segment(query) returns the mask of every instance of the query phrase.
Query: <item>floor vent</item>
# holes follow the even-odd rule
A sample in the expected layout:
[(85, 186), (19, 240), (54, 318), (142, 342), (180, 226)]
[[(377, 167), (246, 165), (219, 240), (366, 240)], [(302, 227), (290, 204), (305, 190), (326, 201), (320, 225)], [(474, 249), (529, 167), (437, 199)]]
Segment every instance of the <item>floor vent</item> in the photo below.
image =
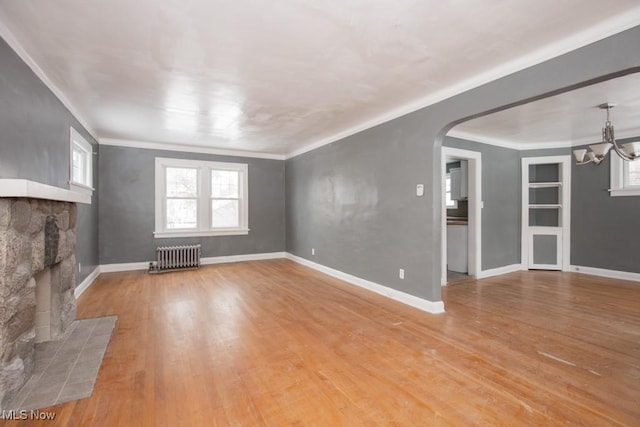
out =
[(201, 249), (201, 245), (196, 245), (158, 247), (156, 250), (156, 261), (151, 262), (149, 268), (149, 273), (158, 273), (178, 270), (199, 268), (201, 264), (200, 255)]

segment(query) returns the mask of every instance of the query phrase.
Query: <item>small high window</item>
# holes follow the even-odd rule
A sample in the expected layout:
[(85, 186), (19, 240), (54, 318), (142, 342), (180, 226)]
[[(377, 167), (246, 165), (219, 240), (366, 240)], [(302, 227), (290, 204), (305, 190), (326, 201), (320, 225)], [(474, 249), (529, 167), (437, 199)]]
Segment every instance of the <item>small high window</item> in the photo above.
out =
[(88, 192), (93, 192), (92, 183), (93, 172), (92, 167), (92, 149), (91, 144), (72, 127), (70, 129), (70, 189)]

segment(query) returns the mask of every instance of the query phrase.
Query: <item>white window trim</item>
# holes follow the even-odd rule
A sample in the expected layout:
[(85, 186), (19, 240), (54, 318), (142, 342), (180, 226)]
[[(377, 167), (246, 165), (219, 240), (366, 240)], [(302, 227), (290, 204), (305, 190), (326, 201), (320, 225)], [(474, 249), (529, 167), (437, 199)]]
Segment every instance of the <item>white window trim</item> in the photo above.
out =
[[(154, 238), (160, 238), (247, 235), (250, 230), (248, 226), (248, 165), (241, 163), (215, 162), (184, 159), (155, 158), (155, 225)], [(166, 230), (165, 225), (166, 210), (165, 197), (166, 193), (165, 188), (166, 183), (165, 172), (167, 167), (194, 168), (198, 169), (199, 190), (198, 201), (198, 228), (185, 230)], [(212, 229), (208, 226), (211, 222), (210, 213), (210, 179), (205, 179), (205, 174), (212, 169), (232, 170), (240, 172), (240, 189), (242, 197), (240, 199), (240, 227)]]
[[(93, 175), (93, 152), (91, 144), (77, 131), (72, 127), (70, 127), (69, 143), (69, 174), (69, 189), (74, 191), (91, 195), (95, 189), (92, 187)], [(73, 158), (74, 147), (78, 148), (86, 154), (86, 166), (84, 171), (85, 181), (81, 182), (74, 181), (73, 172), (74, 161)]]
[(640, 196), (640, 186), (625, 186), (625, 163), (627, 163), (614, 153), (610, 153), (610, 187), (609, 192), (612, 197), (621, 196)]

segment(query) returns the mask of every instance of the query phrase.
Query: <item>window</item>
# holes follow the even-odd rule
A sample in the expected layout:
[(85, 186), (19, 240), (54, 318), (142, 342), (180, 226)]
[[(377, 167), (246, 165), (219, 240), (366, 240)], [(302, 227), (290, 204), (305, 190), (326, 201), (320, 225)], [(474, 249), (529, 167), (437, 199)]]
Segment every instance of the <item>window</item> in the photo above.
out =
[(240, 220), (239, 216), (240, 208), (240, 195), (239, 191), (240, 175), (238, 170), (221, 170), (211, 169), (211, 205), (212, 219), (211, 228), (223, 228), (227, 227), (236, 228), (240, 226)]
[(93, 174), (92, 169), (92, 148), (90, 143), (85, 139), (71, 126), (70, 131), (70, 189), (85, 192), (92, 192), (92, 178)]
[(173, 237), (232, 235), (248, 234), (248, 165), (244, 164), (161, 158), (156, 158), (155, 178), (156, 182), (156, 224), (154, 236), (158, 238)]
[(639, 161), (627, 162), (624, 163), (624, 188), (636, 188), (640, 189), (640, 159)]
[(446, 207), (449, 209), (457, 209), (457, 200), (452, 200), (451, 187), (451, 174), (447, 172), (445, 180), (445, 195)]
[(611, 159), (611, 187), (610, 192), (611, 196), (640, 196), (640, 160), (629, 161), (625, 161), (613, 153), (610, 155)]

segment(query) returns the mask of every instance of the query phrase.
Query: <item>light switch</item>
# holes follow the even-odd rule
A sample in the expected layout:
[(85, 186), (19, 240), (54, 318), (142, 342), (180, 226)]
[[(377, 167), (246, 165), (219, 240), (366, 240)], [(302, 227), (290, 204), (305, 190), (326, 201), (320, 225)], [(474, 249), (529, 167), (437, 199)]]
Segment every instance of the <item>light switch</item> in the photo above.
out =
[(422, 184), (417, 184), (416, 189), (416, 195), (420, 197), (424, 195), (424, 185)]

